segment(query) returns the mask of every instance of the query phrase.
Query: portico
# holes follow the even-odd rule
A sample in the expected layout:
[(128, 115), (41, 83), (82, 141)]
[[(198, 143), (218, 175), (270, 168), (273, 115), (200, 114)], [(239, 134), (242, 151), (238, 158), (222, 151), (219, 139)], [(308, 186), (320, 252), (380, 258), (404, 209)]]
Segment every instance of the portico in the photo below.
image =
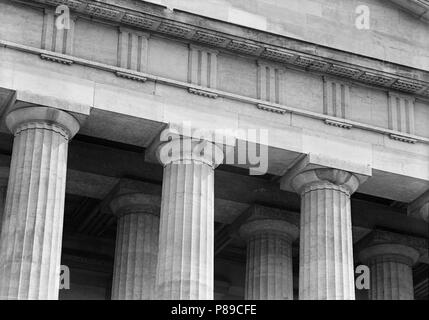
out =
[[(429, 71), (351, 52), (346, 54), (333, 47), (319, 47), (315, 44), (210, 19), (203, 28), (198, 16), (184, 11), (166, 11), (163, 7), (142, 1), (129, 6), (91, 1), (89, 7), (78, 1), (61, 1), (70, 6), (73, 21), (70, 32), (55, 35), (46, 31), (53, 19), (54, 1), (29, 1), (28, 5), (0, 0), (0, 8), (31, 31), (26, 38), (9, 39), (0, 32), (0, 228), (0, 299), (280, 299), (427, 299), (428, 242), (429, 134)], [(368, 293), (355, 290), (354, 268), (360, 263), (371, 267), (371, 287)], [(71, 290), (57, 290), (61, 263), (71, 269)], [(260, 152), (260, 161), (266, 161), (266, 172), (253, 171), (255, 164), (246, 157), (253, 147)], [(61, 51), (46, 45), (55, 38), (65, 45)], [(209, 134), (220, 129), (231, 134), (220, 139)], [(159, 138), (173, 128), (178, 128), (166, 141)], [(197, 136), (196, 131), (204, 130), (209, 136)], [(416, 32), (427, 30), (418, 23)], [(38, 21), (31, 29), (27, 21)], [(169, 149), (162, 157), (162, 147)], [(189, 125), (194, 131), (182, 130)]]

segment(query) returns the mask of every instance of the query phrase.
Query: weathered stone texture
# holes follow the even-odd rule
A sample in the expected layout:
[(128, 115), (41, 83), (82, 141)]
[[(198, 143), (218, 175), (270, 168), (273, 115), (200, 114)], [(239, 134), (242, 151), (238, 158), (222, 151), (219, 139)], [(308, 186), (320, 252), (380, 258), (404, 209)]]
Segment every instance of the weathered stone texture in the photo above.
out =
[[(180, 149), (180, 155), (174, 154), (172, 158), (164, 162), (159, 247), (158, 263), (156, 280), (159, 299), (179, 299), (186, 300), (190, 299), (209, 300), (213, 299), (214, 265), (214, 181), (215, 155), (207, 153), (202, 155), (193, 153), (194, 140), (189, 148)], [(210, 143), (213, 147), (213, 152), (218, 154), (223, 152)], [(177, 139), (172, 142), (177, 143), (191, 140), (185, 139)]]
[(295, 190), (301, 194), (300, 258), (299, 283), (299, 300), (355, 300), (352, 230), (350, 204), (350, 195), (357, 187), (359, 183), (357, 178), (352, 174), (344, 171), (333, 169), (317, 169), (302, 172), (294, 178), (293, 183)]
[(398, 244), (379, 244), (367, 248), (358, 253), (362, 262), (368, 264), (370, 268), (370, 283), (369, 298), (372, 300), (414, 300), (414, 293), (412, 267), (416, 262), (419, 256), (418, 251), (411, 247)]
[(6, 121), (9, 128), (15, 135), (12, 155), (10, 175), (3, 220), (0, 243), (0, 299), (57, 299), (58, 295), (64, 207), (67, 160), (68, 141), (77, 131), (79, 127), (78, 121), (70, 115), (62, 111), (41, 107), (29, 107), (15, 110), (8, 114)]
[(247, 240), (247, 258), (246, 267), (245, 300), (293, 300), (293, 280), (292, 257), (292, 242), (298, 235), (298, 227), (284, 220), (268, 219), (249, 220), (241, 227), (240, 232)]
[(116, 197), (112, 201), (110, 205), (113, 211), (118, 217), (114, 268), (112, 290), (112, 300), (147, 300), (156, 298), (156, 290), (155, 285), (156, 269), (158, 250), (159, 224), (159, 206), (158, 199), (152, 199), (151, 196), (138, 193), (131, 193)]

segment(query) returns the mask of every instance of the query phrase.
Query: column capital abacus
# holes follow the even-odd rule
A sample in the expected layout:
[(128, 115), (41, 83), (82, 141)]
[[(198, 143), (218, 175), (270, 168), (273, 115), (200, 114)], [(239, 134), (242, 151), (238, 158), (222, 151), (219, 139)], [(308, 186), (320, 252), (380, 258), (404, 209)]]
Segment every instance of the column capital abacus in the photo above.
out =
[(405, 260), (406, 264), (412, 265), (419, 259), (421, 255), (426, 255), (428, 243), (427, 239), (401, 234), (383, 230), (376, 229), (363, 238), (359, 242), (355, 247), (358, 253), (358, 257), (361, 262), (365, 263), (377, 258), (379, 262), (382, 259), (398, 259)]
[(330, 168), (314, 168), (316, 169), (311, 169), (298, 173), (291, 181), (292, 186), (295, 191), (300, 194), (313, 190), (320, 189), (335, 189), (350, 195), (356, 191), (360, 183), (359, 178), (355, 174), (342, 170)]
[(293, 191), (301, 195), (305, 191), (328, 189), (333, 189), (344, 193), (349, 196), (355, 192), (359, 186), (367, 180), (372, 174), (372, 170), (370, 165), (364, 161), (362, 163), (344, 160), (340, 158), (334, 158), (324, 155), (310, 153), (299, 157), (296, 162), (290, 167), (280, 180), (280, 189), (288, 191)]
[(215, 143), (207, 140), (184, 137), (175, 137), (168, 141), (162, 143), (158, 146), (156, 155), (159, 162), (165, 166), (171, 163), (189, 164), (194, 163), (200, 163), (208, 165), (215, 168), (222, 163), (224, 157), (222, 148), (221, 148)]
[(297, 239), (299, 235), (299, 215), (285, 210), (263, 206), (256, 204), (249, 208), (252, 212), (247, 219), (243, 223), (239, 229), (239, 234), (243, 239), (248, 240), (255, 236), (263, 234), (269, 234), (286, 237), (288, 240), (293, 241)]
[(299, 234), (299, 228), (295, 225), (285, 220), (279, 220), (271, 219), (265, 218), (267, 219), (257, 219), (248, 221), (243, 224), (240, 228), (239, 232), (241, 237), (245, 239), (250, 239), (255, 236), (265, 234), (278, 236), (286, 238), (291, 242), (297, 239)]
[(137, 193), (132, 193), (122, 194), (114, 197), (110, 203), (110, 208), (115, 215), (119, 217), (130, 214), (151, 214), (159, 217), (160, 212), (161, 200), (159, 196), (155, 196), (135, 192)]
[(145, 152), (145, 161), (159, 163), (165, 166), (172, 163), (181, 164), (199, 163), (208, 165), (214, 169), (223, 162), (225, 157), (231, 153), (234, 149), (236, 138), (227, 129), (202, 129), (185, 122), (181, 124), (170, 123), (163, 129), (147, 148)]
[(359, 260), (363, 263), (367, 263), (371, 261), (380, 262), (386, 262), (390, 261), (399, 262), (412, 266), (416, 263), (420, 255), (420, 253), (415, 248), (408, 246), (400, 244), (377, 244), (364, 249), (359, 252)]

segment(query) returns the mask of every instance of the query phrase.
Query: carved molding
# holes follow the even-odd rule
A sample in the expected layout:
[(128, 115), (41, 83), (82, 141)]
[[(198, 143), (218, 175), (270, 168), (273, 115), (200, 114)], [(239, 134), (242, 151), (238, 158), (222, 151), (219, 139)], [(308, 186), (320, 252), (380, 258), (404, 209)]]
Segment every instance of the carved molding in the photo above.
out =
[(145, 77), (136, 75), (129, 73), (117, 71), (115, 74), (116, 74), (116, 76), (124, 78), (131, 80), (142, 82), (146, 82), (147, 78)]
[(238, 52), (253, 55), (259, 53), (263, 51), (262, 47), (256, 44), (254, 44), (247, 42), (233, 39), (227, 44), (227, 49)]
[(354, 78), (358, 75), (362, 74), (363, 73), (361, 70), (343, 65), (333, 64), (331, 65), (330, 65), (327, 71), (329, 73), (340, 76), (348, 78)]
[(180, 24), (165, 22), (161, 22), (161, 23), (157, 29), (157, 31), (163, 33), (168, 34), (172, 36), (186, 38), (192, 31), (190, 28), (182, 26)]
[(414, 144), (418, 141), (416, 139), (400, 135), (394, 134), (390, 134), (389, 136), (391, 139), (399, 141), (409, 143)]
[(347, 123), (333, 120), (327, 119), (324, 120), (327, 125), (329, 125), (345, 129), (351, 129), (352, 127), (352, 125)]
[(209, 91), (198, 89), (197, 89), (189, 87), (188, 90), (188, 92), (193, 94), (205, 97), (212, 98), (214, 99), (218, 97), (218, 94)]
[(284, 114), (288, 111), (282, 108), (268, 105), (262, 104), (258, 104), (256, 105), (258, 109), (275, 113), (282, 114)]
[(53, 55), (41, 53), (40, 56), (41, 59), (49, 61), (63, 64), (68, 65), (69, 65), (73, 64), (73, 61), (68, 59)]
[(292, 50), (268, 45), (262, 42), (252, 41), (223, 33), (207, 30), (197, 26), (187, 24), (177, 21), (172, 21), (165, 18), (107, 4), (102, 2), (87, 0), (31, 0), (35, 2), (56, 6), (64, 3), (71, 9), (83, 14), (133, 26), (147, 30), (154, 31), (175, 37), (187, 39), (244, 54), (284, 63), (300, 68), (334, 75), (362, 83), (384, 87), (423, 96), (429, 97), (429, 82), (415, 80), (392, 74), (342, 62), (337, 61)]
[(196, 31), (192, 39), (197, 42), (204, 43), (206, 43), (213, 46), (222, 46), (222, 48), (227, 41), (228, 43), (228, 39), (224, 37), (214, 34), (208, 32), (200, 31)]
[(36, 1), (38, 2), (42, 2), (53, 5), (57, 6), (62, 5), (67, 5), (70, 9), (74, 10), (78, 10), (82, 5), (82, 1), (78, 0), (48, 0), (44, 1)]
[(356, 252), (358, 252), (364, 248), (376, 245), (383, 244), (399, 244), (409, 246), (414, 248), (427, 255), (428, 239), (407, 235), (397, 233), (383, 230), (379, 229), (375, 229), (361, 240), (359, 242), (356, 246)]
[(400, 80), (401, 79), (397, 79), (396, 81), (392, 83), (391, 87), (400, 91), (411, 92), (418, 92), (425, 87), (428, 87), (423, 84), (416, 83), (416, 82)]

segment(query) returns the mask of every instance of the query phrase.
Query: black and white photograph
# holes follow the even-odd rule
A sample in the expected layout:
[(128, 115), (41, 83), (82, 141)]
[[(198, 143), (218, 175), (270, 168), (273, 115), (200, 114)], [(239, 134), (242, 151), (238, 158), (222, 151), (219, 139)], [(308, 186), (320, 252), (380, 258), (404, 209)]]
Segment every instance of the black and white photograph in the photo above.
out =
[[(0, 0), (0, 300), (140, 300), (132, 305), (155, 313), (149, 317), (169, 320), (230, 318), (267, 320), (269, 310), (284, 310), (295, 304), (305, 312), (312, 308), (295, 300), (429, 300), (429, 0)], [(62, 304), (77, 311), (78, 304)]]

